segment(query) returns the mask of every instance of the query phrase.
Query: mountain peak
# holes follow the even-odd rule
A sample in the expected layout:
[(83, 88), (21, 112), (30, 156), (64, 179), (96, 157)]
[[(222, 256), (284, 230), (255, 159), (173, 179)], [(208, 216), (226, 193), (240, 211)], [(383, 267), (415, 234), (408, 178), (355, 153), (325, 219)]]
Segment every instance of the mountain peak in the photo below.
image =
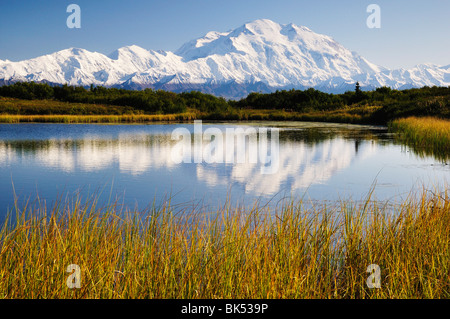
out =
[(230, 35), (234, 37), (238, 37), (241, 35), (258, 36), (269, 37), (267, 38), (273, 37), (279, 35), (280, 30), (281, 30), (283, 26), (271, 20), (267, 19), (259, 19), (249, 22), (248, 22), (232, 31)]
[(280, 24), (268, 19), (258, 19), (250, 22), (245, 23), (244, 26), (247, 28), (252, 29), (258, 32), (262, 32), (266, 30), (274, 29), (278, 29), (280, 28)]
[(228, 32), (220, 32), (212, 31), (201, 37), (188, 42), (174, 53), (180, 56), (187, 62), (210, 56), (217, 55), (223, 56), (231, 53), (242, 54), (255, 54), (254, 50), (264, 50), (263, 47), (275, 44), (286, 47), (292, 45), (287, 42), (297, 42), (293, 45), (304, 45), (312, 38), (328, 38), (325, 36), (313, 33), (309, 28), (292, 24), (282, 25), (268, 19), (260, 19), (248, 22)]
[(292, 31), (290, 32), (295, 32), (299, 34), (303, 32), (312, 32), (312, 30), (305, 26), (299, 26), (292, 23), (286, 24), (280, 24), (268, 19), (259, 19), (244, 24), (241, 28), (244, 28), (251, 31), (253, 34), (267, 35), (271, 33), (278, 33), (282, 31), (287, 32)]
[(438, 68), (442, 66), (429, 62), (425, 62), (425, 63), (418, 64), (414, 67), (421, 69), (436, 68)]
[(244, 24), (255, 25), (260, 25), (258, 26), (265, 25), (279, 25), (279, 24), (269, 19), (263, 18), (262, 19), (258, 19), (250, 21)]
[(280, 24), (268, 19), (258, 19), (244, 24), (228, 32), (210, 31), (200, 38), (187, 42), (174, 53), (170, 52), (146, 50), (136, 45), (130, 45), (117, 49), (108, 56), (78, 48), (71, 48), (21, 62), (0, 61), (0, 78), (3, 82), (26, 81), (45, 81), (54, 83), (89, 86), (90, 84), (137, 89), (150, 87), (175, 91), (198, 90), (227, 97), (240, 98), (255, 90), (262, 90), (266, 92), (277, 89), (292, 88), (304, 89), (311, 87), (334, 93), (351, 89), (356, 81), (366, 87), (389, 86), (395, 88), (412, 86), (435, 85), (450, 86), (450, 66), (442, 67), (429, 64), (423, 64), (407, 70), (389, 70), (371, 63), (356, 53), (349, 50), (327, 35), (316, 33), (307, 27), (293, 24)]
[(119, 49), (119, 50), (133, 52), (148, 52), (147, 50), (137, 45), (128, 45), (130, 46), (125, 46)]
[(125, 46), (118, 49), (109, 54), (108, 57), (114, 60), (116, 60), (120, 58), (120, 56), (133, 55), (142, 56), (149, 55), (149, 51), (146, 50), (136, 45), (128, 45), (130, 46)]
[(64, 54), (79, 55), (87, 53), (88, 51), (84, 49), (75, 47), (70, 47), (72, 48), (65, 49), (58, 52), (59, 53)]

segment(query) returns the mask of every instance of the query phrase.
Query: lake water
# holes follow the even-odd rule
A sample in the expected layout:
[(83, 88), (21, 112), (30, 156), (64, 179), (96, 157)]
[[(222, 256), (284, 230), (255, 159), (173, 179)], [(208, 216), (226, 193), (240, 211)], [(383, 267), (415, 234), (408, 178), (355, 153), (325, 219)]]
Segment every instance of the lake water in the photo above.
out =
[[(0, 125), (0, 217), (14, 206), (14, 192), (21, 206), (26, 199), (32, 201), (38, 197), (50, 204), (59, 196), (65, 198), (81, 194), (84, 198), (97, 192), (101, 202), (106, 203), (118, 198), (129, 209), (144, 209), (153, 202), (160, 203), (170, 197), (173, 205), (196, 205), (213, 209), (228, 201), (232, 204), (252, 205), (255, 201), (277, 203), (280, 199), (291, 196), (295, 199), (303, 198), (308, 200), (333, 202), (342, 199), (363, 200), (374, 186), (374, 199), (401, 201), (413, 190), (419, 190), (423, 186), (434, 189), (448, 185), (450, 178), (450, 165), (431, 156), (417, 155), (407, 147), (396, 143), (393, 136), (383, 127), (295, 122), (266, 122), (262, 123), (203, 123), (202, 130), (210, 128), (224, 132), (228, 129), (251, 128), (257, 131), (257, 139), (246, 138), (245, 150), (233, 149), (229, 162), (186, 161), (179, 164), (180, 144), (171, 137), (175, 129), (184, 128), (195, 134), (194, 124), (106, 125), (29, 124)], [(275, 174), (262, 174), (261, 168), (268, 164), (251, 162), (249, 158), (261, 145), (260, 127), (279, 129), (279, 164)], [(242, 154), (246, 155), (244, 162), (237, 162), (236, 157)], [(273, 134), (268, 134), (268, 144), (275, 138)], [(202, 151), (208, 146), (208, 142), (203, 140)], [(192, 147), (198, 134), (192, 136)]]

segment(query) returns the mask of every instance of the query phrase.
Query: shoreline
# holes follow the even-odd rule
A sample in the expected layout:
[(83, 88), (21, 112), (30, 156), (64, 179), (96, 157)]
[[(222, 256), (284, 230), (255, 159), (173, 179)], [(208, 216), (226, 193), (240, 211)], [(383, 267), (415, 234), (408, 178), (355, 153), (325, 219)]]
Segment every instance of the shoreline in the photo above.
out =
[(237, 113), (211, 114), (195, 112), (191, 112), (170, 114), (131, 114), (115, 115), (111, 114), (103, 115), (83, 115), (61, 114), (48, 114), (42, 115), (38, 114), (30, 115), (0, 114), (0, 124), (35, 123), (138, 123), (165, 122), (187, 122), (197, 120), (216, 122), (236, 122), (259, 121), (263, 122), (270, 121), (292, 122), (296, 121), (309, 122), (335, 123), (340, 124), (352, 124), (382, 126), (387, 126), (387, 123), (381, 123), (370, 120), (369, 116), (362, 116), (358, 114), (349, 114), (344, 112), (336, 111), (305, 113), (288, 112), (275, 110), (244, 110)]

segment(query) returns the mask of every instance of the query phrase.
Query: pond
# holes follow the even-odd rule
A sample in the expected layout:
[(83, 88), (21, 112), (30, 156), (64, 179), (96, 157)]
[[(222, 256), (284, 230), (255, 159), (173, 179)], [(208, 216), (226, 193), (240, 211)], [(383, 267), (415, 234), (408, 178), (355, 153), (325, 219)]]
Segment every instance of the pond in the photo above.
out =
[[(77, 194), (86, 199), (95, 193), (102, 205), (116, 201), (128, 208), (141, 210), (169, 199), (173, 205), (200, 207), (214, 209), (227, 203), (248, 206), (258, 202), (275, 204), (284, 198), (334, 202), (342, 199), (363, 200), (373, 190), (373, 199), (403, 201), (413, 191), (421, 191), (423, 187), (432, 190), (447, 186), (450, 179), (450, 168), (448, 164), (431, 156), (419, 155), (407, 147), (396, 143), (394, 137), (385, 127), (301, 122), (246, 122), (242, 123), (202, 123), (199, 130), (198, 123), (130, 125), (26, 124), (0, 125), (0, 218), (14, 207), (14, 198), (18, 199), (19, 207), (27, 201), (35, 202), (36, 198), (51, 205), (58, 198), (74, 198)], [(235, 143), (234, 147), (226, 149), (225, 143), (216, 143), (227, 131), (244, 132), (243, 144)], [(270, 166), (275, 156), (277, 165), (273, 171), (264, 173), (262, 168)], [(190, 139), (182, 141), (180, 131), (193, 134)], [(218, 133), (208, 139), (207, 131)], [(212, 159), (205, 156), (196, 159), (198, 155), (211, 154)], [(260, 155), (267, 151), (266, 157)]]

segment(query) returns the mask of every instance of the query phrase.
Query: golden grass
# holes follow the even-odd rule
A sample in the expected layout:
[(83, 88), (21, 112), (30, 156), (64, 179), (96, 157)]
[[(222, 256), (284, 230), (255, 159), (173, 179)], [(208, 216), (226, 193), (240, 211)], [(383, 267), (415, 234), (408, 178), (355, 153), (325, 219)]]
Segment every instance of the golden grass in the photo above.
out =
[(0, 96), (0, 114), (33, 115), (67, 114), (70, 115), (107, 115), (130, 114), (139, 114), (144, 112), (128, 107), (111, 105), (99, 104), (76, 103), (72, 102), (66, 102), (55, 100), (27, 100)]
[[(387, 204), (370, 201), (370, 196), (362, 205), (345, 200), (334, 207), (318, 207), (308, 210), (299, 203), (287, 203), (275, 213), (256, 206), (252, 209), (233, 209), (227, 205), (210, 216), (190, 212), (175, 214), (169, 204), (144, 212), (120, 212), (118, 205), (100, 209), (93, 202), (82, 205), (80, 200), (64, 203), (58, 202), (49, 213), (38, 204), (33, 208), (16, 209), (15, 222), (7, 221), (0, 232), (0, 298), (270, 298), (450, 298), (450, 204), (448, 193), (430, 195), (424, 192), (417, 200), (413, 196), (390, 211)], [(70, 263), (81, 266), (81, 289), (69, 289), (66, 284), (69, 275), (65, 270)], [(371, 263), (381, 266), (381, 289), (368, 289), (366, 282), (368, 277), (367, 268)]]
[[(373, 113), (381, 108), (380, 106), (358, 106), (356, 107), (349, 107), (333, 110), (319, 111), (297, 112), (281, 110), (249, 109), (239, 110), (231, 114), (223, 114), (222, 117), (225, 118), (228, 116), (237, 120), (256, 120), (285, 121), (309, 121), (330, 122), (341, 123), (364, 124), (372, 123), (372, 117)], [(222, 116), (218, 115), (218, 119)]]
[(261, 121), (314, 121), (344, 123), (370, 123), (369, 116), (341, 111), (303, 113), (289, 112), (273, 110), (246, 110), (237, 113), (209, 114), (193, 111), (176, 114), (163, 114), (145, 115), (147, 114), (125, 115), (22, 115), (0, 114), (0, 123), (7, 123), (11, 124), (16, 123), (140, 123), (160, 121), (190, 121), (198, 119), (227, 120), (231, 120), (250, 121), (254, 120)]
[(0, 123), (28, 123), (32, 122), (49, 123), (141, 123), (159, 121), (189, 121), (198, 119), (211, 120), (234, 120), (249, 121), (253, 120), (262, 121), (313, 121), (362, 124), (371, 123), (373, 113), (381, 108), (380, 106), (360, 106), (344, 107), (336, 110), (320, 111), (297, 112), (281, 110), (239, 109), (232, 109), (225, 111), (209, 113), (190, 108), (185, 113), (175, 114), (145, 114), (141, 111), (128, 107), (64, 102), (53, 100), (24, 100), (4, 97), (0, 97)]
[(397, 119), (390, 123), (390, 127), (392, 130), (400, 133), (400, 139), (404, 142), (412, 146), (418, 151), (423, 150), (438, 154), (441, 158), (450, 157), (450, 120), (441, 119), (430, 117), (419, 118), (415, 117)]
[(0, 97), (0, 123), (31, 123), (35, 122), (44, 123), (140, 123), (160, 121), (190, 121), (195, 119), (199, 116), (199, 112), (193, 109), (188, 109), (187, 112), (175, 114), (144, 114), (143, 111), (128, 107), (109, 105), (64, 102), (53, 100), (24, 100), (4, 97)]
[(0, 115), (0, 123), (62, 123), (118, 123), (140, 123), (162, 121), (189, 121), (197, 119), (197, 113), (193, 112), (185, 112), (187, 113), (171, 114), (163, 114), (147, 115), (143, 114), (133, 115), (6, 115), (4, 114)]

